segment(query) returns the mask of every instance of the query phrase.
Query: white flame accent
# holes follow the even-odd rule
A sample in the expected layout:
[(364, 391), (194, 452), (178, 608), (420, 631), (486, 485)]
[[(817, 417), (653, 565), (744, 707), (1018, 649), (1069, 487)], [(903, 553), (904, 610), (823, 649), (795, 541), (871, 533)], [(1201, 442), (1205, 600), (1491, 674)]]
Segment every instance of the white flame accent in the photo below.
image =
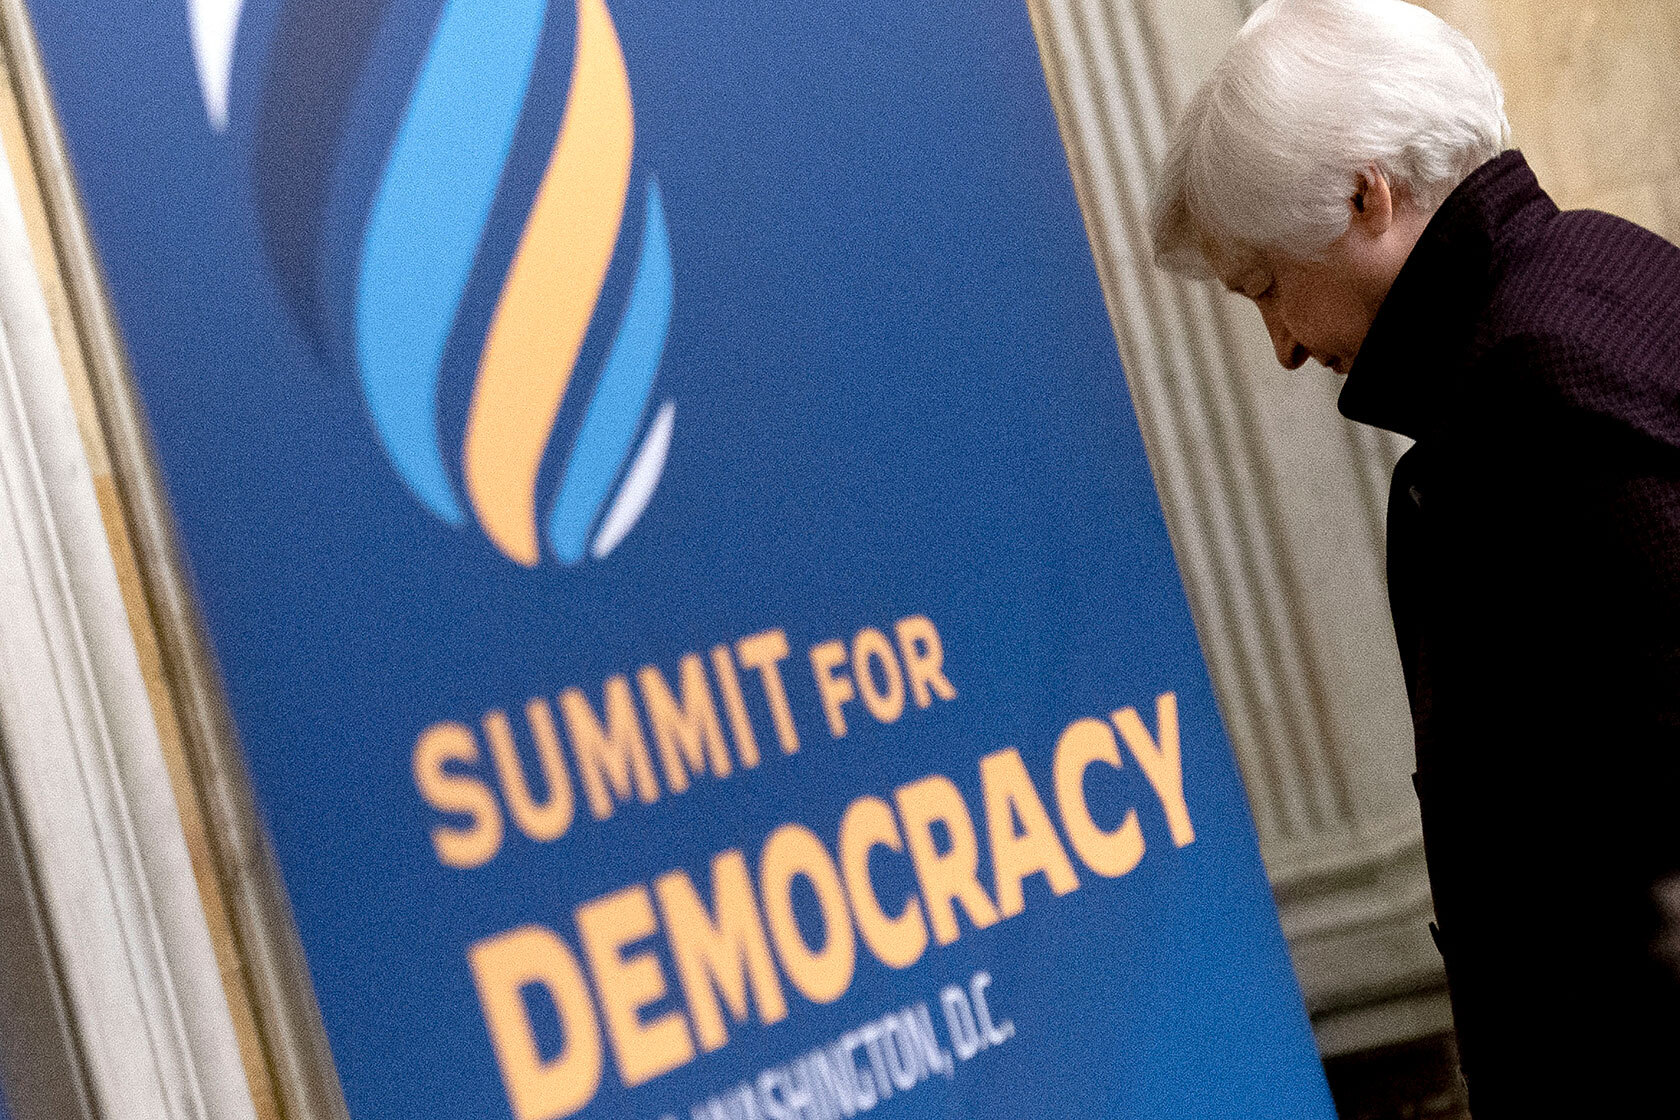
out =
[(670, 448), (674, 425), (675, 403), (667, 400), (660, 408), (632, 462), (591, 549), (591, 555), (596, 559), (604, 558), (626, 537), (644, 512), (658, 486)]
[(233, 54), (243, 0), (188, 0), (188, 10), (196, 66), (207, 113), (211, 126), (218, 131), (224, 131), (227, 125)]

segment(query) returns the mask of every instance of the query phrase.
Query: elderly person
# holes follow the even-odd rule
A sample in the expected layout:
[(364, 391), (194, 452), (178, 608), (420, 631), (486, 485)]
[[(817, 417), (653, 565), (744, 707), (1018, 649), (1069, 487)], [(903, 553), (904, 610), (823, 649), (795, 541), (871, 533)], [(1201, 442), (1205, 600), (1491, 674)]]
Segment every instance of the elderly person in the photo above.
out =
[(1509, 140), (1499, 84), (1471, 43), (1431, 14), (1399, 0), (1273, 0), (1258, 9), (1176, 126), (1157, 195), (1153, 236), (1163, 266), (1214, 278), (1256, 303), (1281, 364), (1292, 371), (1311, 359), (1347, 378), (1338, 403), (1345, 416), (1416, 440), (1394, 470), (1388, 513), (1389, 592), (1416, 734), (1416, 775), (1437, 923), (1472, 1109), (1476, 1117), (1680, 1115), (1680, 983), (1663, 957), (1661, 898), (1680, 865), (1680, 250), (1647, 230), (1600, 212), (1559, 212)]

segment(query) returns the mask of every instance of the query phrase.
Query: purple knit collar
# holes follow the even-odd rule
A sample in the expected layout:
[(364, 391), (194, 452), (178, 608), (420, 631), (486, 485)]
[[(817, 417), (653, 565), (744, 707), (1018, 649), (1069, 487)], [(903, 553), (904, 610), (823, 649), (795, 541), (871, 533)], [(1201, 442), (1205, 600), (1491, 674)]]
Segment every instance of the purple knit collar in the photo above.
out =
[(1512, 247), (1527, 239), (1559, 211), (1539, 185), (1522, 154), (1513, 148), (1477, 168), (1447, 198), (1430, 221), (1378, 311), (1340, 395), (1337, 407), (1348, 418), (1420, 439), (1450, 419), (1453, 402), (1460, 396), (1477, 331), (1502, 262)]

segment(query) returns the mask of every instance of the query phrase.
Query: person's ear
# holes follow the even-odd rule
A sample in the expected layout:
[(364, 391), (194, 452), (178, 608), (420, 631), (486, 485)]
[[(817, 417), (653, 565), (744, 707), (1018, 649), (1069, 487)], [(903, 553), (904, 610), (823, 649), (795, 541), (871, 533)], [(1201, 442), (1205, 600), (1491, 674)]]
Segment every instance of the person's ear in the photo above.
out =
[(1393, 223), (1395, 202), (1387, 177), (1374, 167), (1368, 167), (1356, 176), (1354, 192), (1349, 200), (1351, 223), (1358, 226), (1367, 236), (1376, 237), (1386, 233)]

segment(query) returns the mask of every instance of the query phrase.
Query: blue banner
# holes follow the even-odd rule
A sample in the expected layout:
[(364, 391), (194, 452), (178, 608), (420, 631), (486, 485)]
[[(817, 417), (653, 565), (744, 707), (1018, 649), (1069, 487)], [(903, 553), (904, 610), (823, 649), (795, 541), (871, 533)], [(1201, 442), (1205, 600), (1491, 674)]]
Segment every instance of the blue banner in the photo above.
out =
[(271, 832), (352, 1116), (822, 1120), (838, 1117), (1322, 1117), (1333, 1115), (1132, 412), (1026, 11), (1019, 2), (742, 5), (587, 0), (115, 0), (33, 6), (49, 79), (266, 825)]

